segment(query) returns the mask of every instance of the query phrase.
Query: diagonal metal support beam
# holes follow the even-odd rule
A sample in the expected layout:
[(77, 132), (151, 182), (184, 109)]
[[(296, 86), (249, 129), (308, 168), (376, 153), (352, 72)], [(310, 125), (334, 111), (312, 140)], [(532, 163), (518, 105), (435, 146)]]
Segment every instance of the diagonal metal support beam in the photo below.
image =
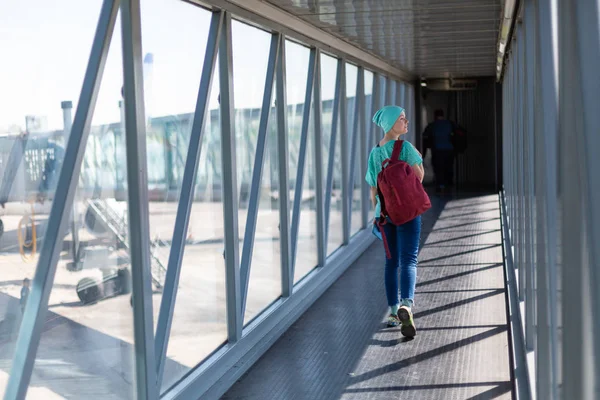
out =
[(101, 10), (84, 79), (71, 134), (68, 140), (65, 155), (49, 217), (45, 238), (32, 284), (31, 292), (26, 306), (17, 341), (16, 348), (4, 399), (13, 400), (25, 398), (31, 375), (46, 315), (50, 293), (53, 285), (57, 264), (62, 248), (62, 243), (70, 218), (74, 198), (91, 124), (93, 112), (97, 98), (119, 7), (119, 0), (104, 0)]
[[(373, 73), (372, 80), (373, 78), (371, 98), (371, 110), (369, 115), (363, 114), (363, 125), (365, 130), (365, 146), (363, 149), (363, 156), (365, 157), (364, 172), (365, 174), (368, 167), (368, 162), (371, 150), (375, 146), (376, 136), (376, 126), (372, 121), (372, 115), (378, 110), (379, 84), (378, 86), (379, 78), (377, 73)], [(370, 195), (370, 188), (363, 176), (362, 181), (366, 184), (365, 203), (363, 207), (366, 213), (365, 227), (367, 226), (372, 219), (369, 215), (371, 211), (372, 207)], [(363, 87), (363, 95), (364, 93), (364, 85)], [(364, 106), (363, 108), (363, 112), (364, 114)]]
[(348, 113), (347, 106), (346, 73), (346, 61), (343, 59), (343, 64), (341, 80), (341, 98), (340, 105), (341, 109), (340, 114), (341, 152), (342, 174), (341, 184), (342, 182), (342, 218), (343, 240), (343, 245), (347, 245), (349, 243), (350, 235), (350, 228), (349, 224), (350, 220), (350, 213), (348, 200), (349, 192), (349, 188), (347, 184), (349, 177), (349, 142), (347, 114)]
[(273, 89), (276, 71), (279, 57), (281, 34), (273, 32), (271, 40), (270, 52), (265, 83), (261, 113), (251, 185), (249, 203), (245, 231), (241, 262), (240, 276), (242, 300), (241, 301), (241, 314), (243, 319), (245, 312), (248, 291), (249, 279), (252, 259), (257, 219), (260, 197), (260, 187), (264, 163), (264, 156), (267, 140), (267, 131), (273, 94)]
[(360, 110), (362, 106), (362, 100), (359, 94), (361, 86), (364, 84), (363, 68), (358, 68), (355, 97), (352, 140), (351, 147), (349, 169), (348, 192), (349, 196), (347, 197), (349, 212), (349, 219), (348, 224), (351, 228), (352, 214), (352, 206), (354, 195), (354, 183), (356, 164), (361, 161), (355, 159), (357, 152), (357, 147), (359, 143), (359, 136), (363, 136), (363, 131), (360, 127)]
[(289, 209), (290, 205), (289, 198), (289, 188), (288, 169), (289, 165), (288, 148), (287, 110), (286, 91), (286, 77), (285, 38), (282, 36), (280, 44), (279, 59), (277, 70), (276, 88), (278, 132), (277, 139), (278, 143), (279, 189), (280, 233), (280, 244), (282, 283), (282, 297), (289, 297), (292, 293), (294, 279), (292, 269), (290, 224)]
[(304, 170), (307, 148), (309, 121), (313, 94), (314, 78), (316, 71), (316, 49), (312, 48), (310, 54), (303, 114), (301, 134), (298, 162), (298, 167), (296, 179), (296, 185), (294, 193), (294, 199), (292, 219), (292, 278), (293, 280), (295, 270), (297, 249), (298, 235), (302, 197)]
[(156, 331), (155, 353), (157, 357), (157, 383), (161, 386), (178, 288), (188, 226), (193, 202), (195, 183), (201, 151), (210, 93), (218, 51), (218, 47), (223, 20), (223, 13), (217, 10), (212, 15), (204, 61), (190, 138), (173, 235), (167, 270)]
[(317, 49), (314, 85), (314, 112), (313, 117), (315, 138), (314, 143), (315, 165), (316, 169), (315, 174), (316, 206), (318, 254), (318, 267), (324, 267), (326, 258), (325, 229), (324, 201), (323, 184), (323, 159), (322, 136), (322, 112), (321, 89), (321, 53)]
[(343, 60), (338, 59), (337, 67), (335, 88), (332, 115), (331, 135), (330, 136), (329, 153), (325, 193), (325, 250), (327, 254), (331, 202), (332, 194), (333, 180), (335, 157), (335, 152), (337, 139), (341, 92), (341, 81), (343, 72), (344, 64)]

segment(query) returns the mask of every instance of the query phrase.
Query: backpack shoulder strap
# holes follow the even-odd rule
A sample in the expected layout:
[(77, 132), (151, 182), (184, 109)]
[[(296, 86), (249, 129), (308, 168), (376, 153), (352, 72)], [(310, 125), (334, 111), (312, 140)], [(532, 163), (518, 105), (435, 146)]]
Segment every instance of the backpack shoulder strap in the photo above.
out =
[(397, 140), (394, 145), (392, 154), (391, 156), (391, 160), (393, 161), (397, 161), (399, 160), (404, 141), (405, 140)]

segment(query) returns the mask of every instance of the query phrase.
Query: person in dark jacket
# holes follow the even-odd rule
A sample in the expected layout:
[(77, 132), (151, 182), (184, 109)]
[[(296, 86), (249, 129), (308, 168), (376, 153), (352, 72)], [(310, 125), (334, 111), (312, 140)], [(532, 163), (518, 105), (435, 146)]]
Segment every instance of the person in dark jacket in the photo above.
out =
[(455, 150), (452, 141), (452, 136), (455, 129), (455, 125), (444, 117), (444, 111), (438, 108), (434, 113), (434, 121), (428, 124), (423, 134), (423, 139), (426, 147), (432, 148), (432, 158), (436, 187), (437, 190), (443, 191), (454, 184), (454, 160)]

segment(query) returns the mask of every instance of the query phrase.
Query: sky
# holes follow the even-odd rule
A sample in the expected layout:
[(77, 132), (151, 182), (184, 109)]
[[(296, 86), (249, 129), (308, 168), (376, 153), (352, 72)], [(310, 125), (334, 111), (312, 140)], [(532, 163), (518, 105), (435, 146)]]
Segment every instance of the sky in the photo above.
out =
[[(63, 129), (61, 102), (67, 100), (73, 101), (75, 112), (101, 5), (101, 0), (0, 1), (0, 47), (3, 52), (3, 61), (0, 65), (0, 133), (13, 124), (25, 129), (25, 115), (35, 115), (47, 117), (47, 129)], [(162, 116), (194, 112), (210, 21), (210, 12), (196, 6), (176, 0), (141, 0), (143, 54), (152, 53), (154, 61), (152, 69), (145, 72), (146, 112), (148, 116)], [(232, 29), (234, 77), (234, 99), (236, 107), (261, 107), (270, 43), (270, 34), (235, 20)], [(117, 122), (121, 119), (118, 104), (121, 97), (122, 76), (121, 29), (119, 14), (113, 36), (92, 123), (94, 125)], [(288, 104), (302, 103), (304, 99), (309, 56), (309, 48), (288, 41), (286, 45), (287, 95)], [(333, 98), (335, 84), (336, 60), (328, 56), (322, 56), (322, 100)], [(347, 93), (350, 98), (355, 95), (357, 67), (347, 66)], [(218, 108), (218, 72), (213, 79), (209, 108)], [(371, 79), (366, 79), (365, 87), (368, 94), (372, 87)]]

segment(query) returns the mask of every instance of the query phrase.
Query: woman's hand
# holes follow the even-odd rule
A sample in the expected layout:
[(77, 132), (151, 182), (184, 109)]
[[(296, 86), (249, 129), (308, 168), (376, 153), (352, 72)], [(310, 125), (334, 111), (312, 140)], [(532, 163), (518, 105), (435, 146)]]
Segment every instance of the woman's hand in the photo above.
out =
[(373, 207), (377, 206), (376, 205), (376, 202), (377, 188), (375, 187), (371, 187), (370, 190), (370, 196)]

